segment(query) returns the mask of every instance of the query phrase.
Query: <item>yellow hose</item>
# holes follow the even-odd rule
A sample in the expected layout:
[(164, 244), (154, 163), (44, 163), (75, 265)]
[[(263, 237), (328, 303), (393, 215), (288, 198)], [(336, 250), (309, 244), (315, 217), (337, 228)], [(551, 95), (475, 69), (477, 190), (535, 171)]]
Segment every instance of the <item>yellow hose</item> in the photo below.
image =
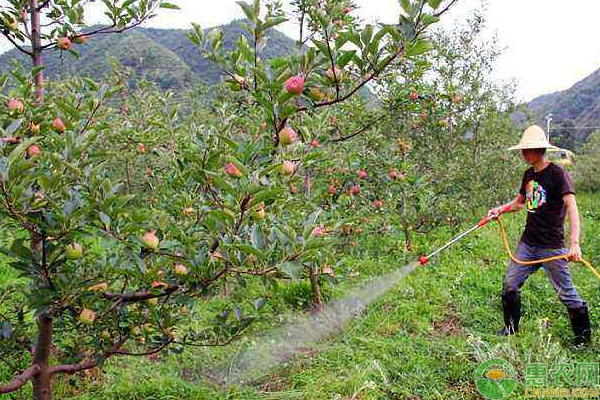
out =
[[(495, 218), (498, 223), (500, 233), (504, 247), (511, 260), (518, 264), (527, 265), (533, 265), (560, 259), (568, 259), (568, 255), (562, 255), (545, 258), (533, 261), (523, 261), (516, 258), (513, 254), (510, 248), (506, 231), (500, 218)], [(579, 261), (586, 266), (594, 275), (600, 282), (600, 275), (596, 269), (586, 260)]]

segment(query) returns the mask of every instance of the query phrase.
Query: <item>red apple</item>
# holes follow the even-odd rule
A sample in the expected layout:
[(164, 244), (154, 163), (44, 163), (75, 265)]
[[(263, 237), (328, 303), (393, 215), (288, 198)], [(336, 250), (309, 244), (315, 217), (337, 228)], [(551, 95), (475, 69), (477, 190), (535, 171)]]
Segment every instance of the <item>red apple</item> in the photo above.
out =
[(165, 289), (169, 287), (170, 286), (166, 283), (161, 281), (154, 281), (151, 283), (151, 287), (155, 289), (158, 288), (165, 288)]
[(66, 258), (70, 260), (74, 260), (82, 258), (83, 254), (83, 247), (79, 244), (75, 242), (72, 243), (66, 246), (65, 251)]
[(418, 92), (417, 92), (413, 90), (412, 92), (411, 90), (410, 96), (409, 94), (410, 100), (415, 101), (419, 99), (419, 95)]
[(66, 129), (66, 127), (65, 125), (59, 117), (55, 118), (52, 124), (52, 128), (57, 132), (59, 133), (63, 133)]
[(187, 267), (180, 263), (176, 263), (174, 266), (174, 270), (175, 274), (180, 275), (187, 275), (188, 273), (189, 272)]
[(229, 161), (224, 168), (226, 174), (231, 177), (236, 178), (241, 178), (243, 174), (236, 165), (230, 162)]
[(295, 95), (301, 95), (303, 91), (305, 83), (304, 77), (300, 76), (291, 76), (285, 83), (285, 90), (289, 93)]
[(359, 170), (358, 173), (358, 177), (362, 179), (366, 179), (368, 175), (366, 171), (362, 170)]
[(144, 234), (141, 239), (142, 244), (147, 248), (152, 250), (156, 250), (158, 248), (159, 244), (159, 240), (155, 233), (157, 232), (153, 230)]
[(352, 186), (350, 191), (353, 196), (355, 196), (359, 194), (360, 192), (360, 187), (357, 185), (353, 185), (355, 186)]
[(60, 49), (65, 50), (69, 50), (72, 44), (70, 39), (67, 37), (59, 37), (57, 41), (57, 45)]
[(325, 235), (325, 228), (321, 226), (318, 226), (314, 228), (313, 229), (311, 232), (311, 236), (316, 237), (322, 236)]
[(297, 136), (296, 132), (291, 128), (292, 127), (286, 126), (279, 133), (279, 142), (284, 146), (290, 145), (291, 144), (296, 141), (297, 137)]
[(11, 99), (8, 103), (8, 109), (9, 113), (13, 114), (18, 114), (23, 113), (24, 109), (24, 105), (20, 100), (16, 99)]
[(286, 161), (283, 162), (281, 166), (281, 170), (283, 174), (288, 176), (293, 174), (295, 171), (296, 167), (294, 163), (286, 160)]
[(327, 77), (332, 81), (338, 80), (336, 81), (341, 82), (343, 79), (343, 72), (336, 66), (333, 67), (335, 68), (329, 68), (326, 72)]
[(11, 136), (12, 137), (7, 137), (1, 138), (2, 141), (6, 143), (17, 144), (15, 143), (20, 143), (20, 141), (21, 141), (19, 137)]
[(93, 324), (96, 318), (95, 312), (89, 309), (83, 309), (80, 314), (79, 316), (79, 320), (83, 323), (89, 325)]
[(38, 156), (40, 155), (42, 151), (38, 145), (32, 144), (34, 145), (30, 145), (27, 149), (27, 153), (29, 157), (33, 157)]

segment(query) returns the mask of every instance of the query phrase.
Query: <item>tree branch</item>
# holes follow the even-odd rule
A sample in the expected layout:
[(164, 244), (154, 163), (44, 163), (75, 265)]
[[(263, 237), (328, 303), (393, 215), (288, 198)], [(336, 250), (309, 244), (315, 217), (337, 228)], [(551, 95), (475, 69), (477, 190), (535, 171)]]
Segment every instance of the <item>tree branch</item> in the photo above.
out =
[[(353, 96), (359, 90), (383, 71), (398, 57), (404, 52), (406, 46), (402, 45), (398, 51), (392, 55), (390, 55), (379, 70), (374, 70), (367, 78), (362, 80), (358, 85), (345, 95), (337, 98), (333, 100), (315, 104), (312, 108), (318, 108), (332, 105), (343, 102)], [(453, 0), (439, 12), (434, 15), (439, 17), (450, 9), (458, 0)], [(422, 27), (415, 32), (414, 39), (418, 38), (424, 31), (425, 27)], [(308, 107), (302, 107), (297, 109), (296, 113), (308, 111)]]
[(118, 299), (124, 302), (134, 302), (167, 296), (179, 289), (179, 286), (174, 285), (164, 289), (164, 293), (156, 294), (148, 290), (144, 290), (128, 294), (118, 293), (114, 293), (108, 292), (102, 293), (102, 297), (107, 300)]
[(29, 367), (18, 376), (9, 383), (5, 385), (0, 385), (0, 393), (9, 393), (17, 390), (23, 386), (35, 376), (41, 372), (41, 367), (35, 364)]
[(368, 130), (373, 126), (373, 123), (370, 123), (365, 126), (359, 130), (349, 135), (342, 137), (334, 139), (329, 140), (326, 144), (329, 143), (341, 142), (347, 140), (348, 140), (358, 135), (363, 133)]
[(108, 358), (112, 355), (116, 354), (124, 343), (129, 339), (129, 336), (123, 336), (120, 340), (113, 344), (113, 346), (103, 354), (101, 356), (97, 356), (95, 359), (82, 362), (83, 363), (75, 364), (57, 365), (49, 368), (50, 374), (60, 373), (64, 373), (71, 374), (96, 367), (101, 361)]
[(6, 39), (10, 41), (11, 43), (16, 49), (30, 57), (34, 54), (33, 53), (26, 50), (18, 44), (17, 43), (13, 38), (11, 38), (9, 34), (2, 32)]
[(175, 341), (175, 339), (171, 338), (160, 346), (152, 349), (146, 352), (138, 353), (129, 352), (124, 350), (119, 350), (114, 352), (113, 354), (116, 355), (137, 356), (147, 356), (155, 354), (159, 352)]
[(36, 11), (40, 11), (49, 4), (51, 0), (46, 0), (38, 6), (36, 10)]
[(448, 11), (458, 0), (452, 0), (450, 3), (439, 12), (435, 14), (436, 17), (440, 17), (440, 16)]

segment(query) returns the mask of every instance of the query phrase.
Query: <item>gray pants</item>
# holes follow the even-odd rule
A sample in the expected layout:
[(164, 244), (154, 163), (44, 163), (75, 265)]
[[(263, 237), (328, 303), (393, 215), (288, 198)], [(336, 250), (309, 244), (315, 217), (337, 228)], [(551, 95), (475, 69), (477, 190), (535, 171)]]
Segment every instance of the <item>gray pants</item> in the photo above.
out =
[[(568, 262), (565, 258), (545, 263), (528, 266), (510, 261), (503, 283), (503, 295), (510, 294), (514, 294), (518, 295), (525, 281), (531, 274), (536, 272), (541, 267), (543, 267), (561, 302), (568, 308), (577, 308), (585, 304), (578, 294), (573, 285), (568, 266)], [(531, 261), (554, 256), (567, 254), (568, 249), (564, 248), (554, 249), (549, 249), (530, 246), (520, 241), (515, 252), (515, 257), (523, 261)]]

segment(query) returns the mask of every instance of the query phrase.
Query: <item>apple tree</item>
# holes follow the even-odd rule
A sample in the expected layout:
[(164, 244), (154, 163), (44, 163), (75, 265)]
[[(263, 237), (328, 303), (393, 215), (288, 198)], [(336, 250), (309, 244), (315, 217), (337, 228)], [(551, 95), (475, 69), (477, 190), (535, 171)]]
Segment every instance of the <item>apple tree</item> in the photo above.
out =
[[(0, 393), (14, 392), (32, 381), (34, 399), (51, 399), (53, 377), (99, 366), (112, 356), (145, 356), (167, 349), (179, 351), (188, 345), (225, 345), (240, 335), (256, 317), (266, 299), (231, 304), (200, 330), (180, 329), (187, 308), (200, 298), (242, 290), (247, 279), (262, 279), (268, 286), (281, 277), (310, 280), (317, 310), (321, 304), (319, 280), (323, 274), (330, 275), (337, 238), (332, 234), (341, 228), (340, 211), (334, 204), (339, 195), (321, 185), (326, 180), (340, 178), (319, 176), (320, 164), (331, 162), (328, 150), (369, 132), (373, 121), (355, 121), (350, 112), (345, 126), (336, 125), (338, 112), (349, 110), (361, 90), (379, 78), (395, 63), (415, 59), (430, 48), (424, 33), (455, 1), (402, 1), (403, 12), (397, 25), (360, 27), (352, 14), (352, 3), (343, 0), (323, 2), (312, 0), (293, 3), (302, 28), (298, 49), (287, 57), (262, 60), (266, 30), (284, 22), (280, 9), (272, 4), (262, 15), (259, 1), (239, 4), (248, 17), (247, 34), (239, 38), (234, 52), (221, 52), (222, 33), (214, 30), (206, 34), (197, 26), (189, 36), (204, 53), (223, 68), (233, 94), (216, 103), (214, 119), (181, 117), (169, 102), (158, 97), (153, 132), (174, 135), (171, 144), (152, 148), (163, 163), (145, 178), (150, 191), (128, 184), (125, 174), (116, 174), (106, 143), (113, 143), (115, 97), (121, 88), (80, 78), (50, 86), (44, 100), (41, 53), (47, 49), (71, 50), (72, 42), (81, 36), (83, 10), (74, 1), (13, 1), (1, 10), (9, 29), (2, 33), (32, 57), (34, 82), (21, 71), (14, 71), (9, 86), (7, 76), (2, 78), (0, 118), (2, 141), (0, 164), (0, 223), (6, 235), (0, 248), (12, 269), (20, 272), (25, 283), (18, 281), (9, 310), (2, 309), (0, 346), (15, 377), (0, 387)], [(85, 36), (123, 30), (137, 25), (154, 14), (156, 7), (173, 7), (166, 3), (148, 0), (118, 2), (104, 1), (111, 23), (99, 31), (85, 32)], [(138, 144), (153, 137), (133, 137), (137, 154), (145, 154)], [(134, 119), (122, 108), (123, 123)], [(367, 114), (357, 108), (354, 117), (363, 119)], [(24, 8), (32, 22), (20, 16)], [(20, 45), (28, 39), (33, 50)], [(42, 35), (42, 25), (51, 29)]]
[[(411, 233), (425, 233), (442, 224), (455, 224), (473, 216), (473, 212), (509, 197), (514, 191), (515, 176), (511, 177), (508, 171), (516, 172), (515, 157), (505, 150), (516, 135), (511, 123), (512, 103), (512, 87), (492, 82), (490, 77), (499, 53), (497, 44), (483, 40), (480, 35), (484, 21), (477, 14), (463, 26), (455, 28), (452, 32), (438, 31), (432, 38), (433, 50), (410, 63), (398, 65), (393, 72), (405, 79), (398, 79), (390, 74), (391, 79), (384, 87), (385, 93), (386, 121), (382, 133), (385, 138), (381, 140), (377, 150), (388, 154), (384, 158), (390, 177), (400, 175), (388, 199), (391, 209), (399, 216), (407, 249), (411, 248)], [(382, 158), (376, 155), (375, 162), (381, 163)]]
[[(378, 118), (363, 111), (365, 104), (360, 104), (359, 95), (382, 78), (393, 65), (407, 62), (430, 50), (430, 42), (424, 34), (456, 1), (401, 1), (402, 11), (397, 24), (362, 26), (353, 14), (354, 4), (347, 0), (320, 1), (316, 0), (293, 1), (294, 13), (300, 28), (297, 49), (290, 49), (291, 56), (268, 60), (261, 55), (268, 44), (266, 32), (287, 20), (274, 2), (263, 12), (259, 0), (250, 3), (238, 2), (247, 18), (242, 24), (247, 32), (238, 38), (235, 49), (229, 52), (222, 49), (223, 35), (217, 28), (206, 33), (197, 25), (189, 36), (204, 55), (221, 66), (226, 82), (245, 99), (245, 103), (259, 110), (258, 116), (249, 119), (237, 134), (228, 129), (223, 134), (235, 135), (230, 145), (233, 155), (220, 160), (229, 176), (234, 178), (251, 176), (260, 183), (270, 182), (280, 188), (286, 186), (293, 195), (303, 192), (303, 196), (293, 196), (286, 203), (286, 212), (274, 214), (280, 224), (289, 213), (291, 227), (296, 224), (295, 229), (280, 229), (291, 243), (285, 254), (297, 254), (302, 250), (309, 250), (305, 256), (281, 264), (292, 277), (307, 277), (312, 283), (315, 308), (320, 308), (318, 277), (323, 270), (331, 274), (331, 266), (324, 262), (331, 247), (316, 241), (317, 237), (328, 237), (343, 225), (338, 208), (333, 206), (339, 196), (347, 190), (345, 181), (335, 175), (340, 173), (340, 166), (324, 168), (333, 176), (319, 175), (323, 165), (333, 162), (327, 147), (343, 146), (344, 141), (371, 131)], [(232, 187), (221, 187), (236, 197), (234, 205), (239, 209), (248, 194), (245, 179), (233, 180)], [(337, 114), (350, 109), (353, 104), (357, 112), (350, 112), (339, 125)], [(370, 206), (380, 207), (380, 200), (372, 199)], [(222, 121), (234, 119), (235, 115), (225, 114)], [(240, 228), (244, 227), (244, 212), (239, 219)], [(248, 144), (248, 135), (253, 135), (257, 138)], [(202, 143), (199, 148), (214, 148)], [(206, 180), (219, 181), (206, 175)]]
[(7, 0), (5, 5), (0, 5), (0, 33), (17, 49), (31, 58), (36, 88), (36, 97), (39, 102), (43, 101), (44, 94), (43, 53), (47, 51), (62, 51), (76, 54), (76, 46), (84, 44), (95, 35), (115, 33), (119, 33), (137, 26), (154, 17), (158, 8), (178, 9), (176, 5), (160, 0), (136, 0), (120, 2), (116, 0), (105, 0), (97, 11), (108, 19), (106, 23), (93, 30), (85, 29), (85, 14), (91, 10), (85, 8), (88, 2), (77, 0)]

